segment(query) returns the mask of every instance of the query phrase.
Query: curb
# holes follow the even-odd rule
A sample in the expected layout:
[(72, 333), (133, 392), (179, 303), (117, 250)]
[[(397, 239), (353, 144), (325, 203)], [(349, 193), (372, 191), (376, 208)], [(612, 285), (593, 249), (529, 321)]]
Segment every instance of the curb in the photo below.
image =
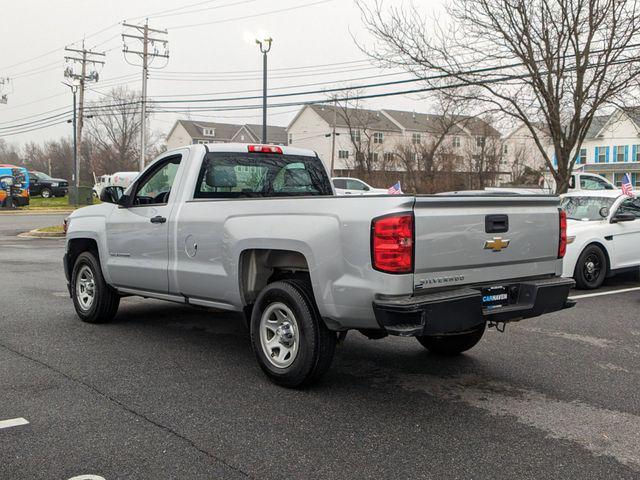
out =
[(66, 236), (64, 233), (52, 232), (42, 232), (37, 229), (26, 232), (18, 234), (18, 237), (25, 238), (63, 238)]
[(48, 214), (46, 215), (53, 214), (70, 214), (75, 210), (57, 210), (53, 209), (41, 210), (20, 210), (10, 210), (4, 211), (0, 210), (0, 216), (5, 215), (41, 215)]

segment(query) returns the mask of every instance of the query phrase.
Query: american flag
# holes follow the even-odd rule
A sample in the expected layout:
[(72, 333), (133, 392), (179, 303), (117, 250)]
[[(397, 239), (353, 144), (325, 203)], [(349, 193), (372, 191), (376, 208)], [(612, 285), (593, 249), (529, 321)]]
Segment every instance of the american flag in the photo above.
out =
[(629, 173), (626, 173), (623, 178), (622, 180), (621, 189), (623, 193), (624, 194), (630, 197), (634, 197), (633, 185), (632, 185), (631, 181), (631, 177)]
[(390, 187), (389, 186), (388, 193), (388, 194), (393, 195), (399, 195), (403, 194), (401, 187), (400, 181), (397, 182), (397, 183)]

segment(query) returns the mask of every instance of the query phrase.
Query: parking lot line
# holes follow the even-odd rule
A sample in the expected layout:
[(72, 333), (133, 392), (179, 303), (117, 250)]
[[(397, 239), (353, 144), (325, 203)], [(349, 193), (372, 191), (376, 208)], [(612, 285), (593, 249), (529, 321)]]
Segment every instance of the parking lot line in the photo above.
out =
[(587, 294), (572, 296), (569, 297), (569, 299), (574, 300), (578, 299), (594, 297), (624, 293), (629, 292), (636, 291), (640, 290), (640, 287), (631, 287), (633, 288), (628, 288), (616, 290)]
[(26, 419), (22, 418), (16, 418), (12, 419), (4, 420), (0, 421), (0, 429), (8, 428), (23, 425), (29, 424), (29, 423)]

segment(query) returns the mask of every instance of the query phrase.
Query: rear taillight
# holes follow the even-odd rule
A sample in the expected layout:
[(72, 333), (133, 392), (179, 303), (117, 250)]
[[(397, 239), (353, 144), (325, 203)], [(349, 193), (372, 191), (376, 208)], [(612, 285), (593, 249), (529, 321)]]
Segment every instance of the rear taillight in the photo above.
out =
[(559, 237), (558, 258), (562, 259), (565, 256), (567, 244), (567, 216), (565, 210), (559, 210)]
[(374, 269), (388, 273), (409, 273), (413, 272), (414, 240), (414, 218), (412, 213), (381, 217), (373, 220), (372, 225), (372, 261)]
[(279, 154), (283, 154), (283, 151), (281, 147), (274, 145), (249, 145), (247, 150), (251, 153), (266, 153)]

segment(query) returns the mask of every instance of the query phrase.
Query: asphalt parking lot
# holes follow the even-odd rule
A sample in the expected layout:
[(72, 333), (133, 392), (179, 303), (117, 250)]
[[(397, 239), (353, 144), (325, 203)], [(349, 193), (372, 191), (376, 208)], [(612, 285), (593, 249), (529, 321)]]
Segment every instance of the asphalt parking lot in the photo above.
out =
[[(428, 354), (414, 339), (388, 338), (374, 342), (351, 332), (337, 352), (332, 369), (320, 384), (299, 392), (273, 386), (257, 368), (242, 321), (227, 315), (133, 298), (124, 299), (115, 322), (105, 325), (86, 325), (76, 318), (66, 288), (61, 263), (63, 240), (16, 238), (17, 232), (61, 221), (61, 216), (10, 216), (0, 216), (0, 479), (65, 479), (89, 473), (106, 479), (351, 478), (524, 479), (528, 478), (623, 479), (640, 478), (640, 289), (580, 299), (576, 308), (509, 326), (504, 334), (490, 329), (477, 347), (458, 358), (444, 359)], [(636, 275), (609, 280), (600, 293), (640, 287)], [(28, 424), (2, 428), (2, 420), (24, 418)]]

